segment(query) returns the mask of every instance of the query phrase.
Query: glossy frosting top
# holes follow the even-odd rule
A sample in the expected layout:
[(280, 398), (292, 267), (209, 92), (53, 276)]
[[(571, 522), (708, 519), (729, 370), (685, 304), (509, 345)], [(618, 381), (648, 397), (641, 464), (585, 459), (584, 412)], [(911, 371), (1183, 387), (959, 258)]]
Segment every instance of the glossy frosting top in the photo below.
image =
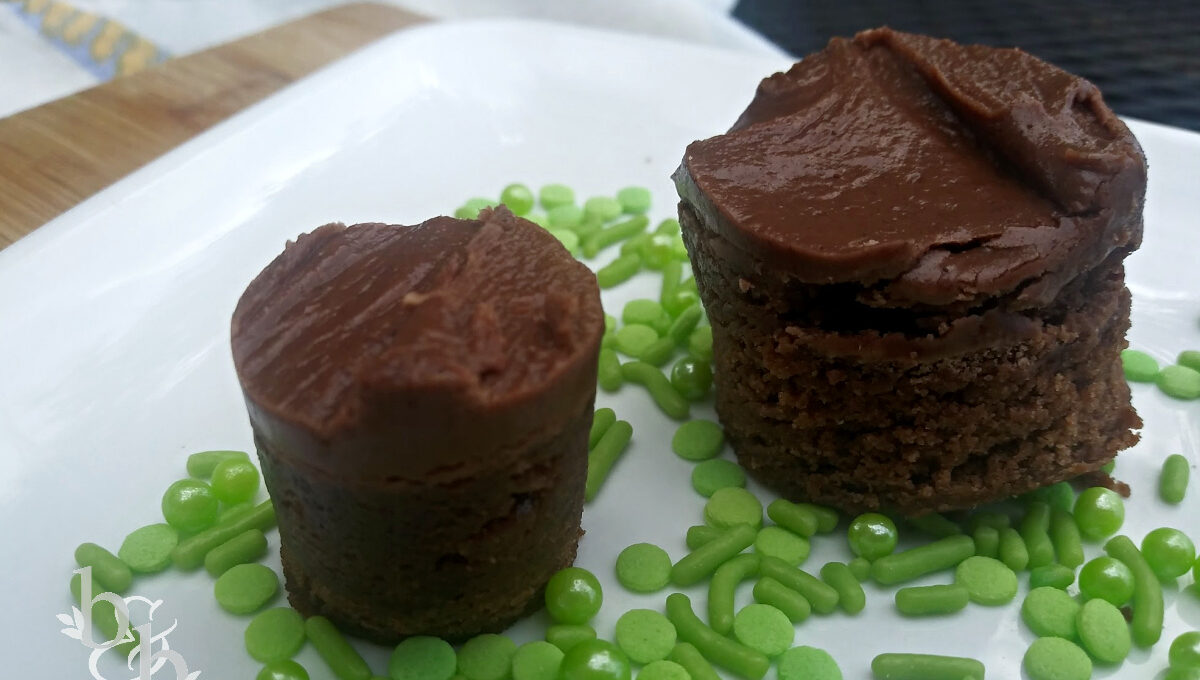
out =
[(752, 260), (763, 261), (796, 280), (811, 283), (859, 282), (868, 285), (888, 281), (878, 292), (885, 304), (938, 304), (1013, 291), (1024, 285), (1041, 303), (1078, 272), (1094, 266), (1116, 248), (1134, 248), (1141, 240), (1140, 210), (1145, 188), (1145, 163), (1138, 143), (1090, 83), (1018, 50), (963, 45), (883, 28), (832, 40), (825, 49), (762, 81), (752, 102), (728, 133), (691, 144), (675, 177), (681, 197), (714, 229)]

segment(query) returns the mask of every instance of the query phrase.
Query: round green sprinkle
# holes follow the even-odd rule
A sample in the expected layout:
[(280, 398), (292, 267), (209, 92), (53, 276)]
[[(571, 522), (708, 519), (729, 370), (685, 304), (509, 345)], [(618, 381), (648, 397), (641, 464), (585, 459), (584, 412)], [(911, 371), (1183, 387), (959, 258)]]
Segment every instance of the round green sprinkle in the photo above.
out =
[(256, 680), (310, 680), (310, 677), (305, 668), (293, 660), (289, 659), (285, 660), (269, 663), (256, 675)]
[(1121, 359), (1126, 379), (1132, 382), (1154, 382), (1159, 372), (1159, 365), (1153, 357), (1141, 351), (1130, 349), (1121, 351)]
[(1074, 510), (1074, 517), (1082, 537), (1089, 540), (1098, 541), (1116, 533), (1123, 524), (1125, 513), (1123, 501), (1116, 492), (1102, 487), (1092, 487), (1081, 492), (1077, 498)]
[(212, 526), (216, 521), (219, 505), (210, 485), (202, 481), (191, 479), (184, 479), (171, 484), (162, 497), (161, 507), (164, 518), (169, 525), (182, 532), (194, 533)]
[(458, 672), (468, 680), (508, 680), (511, 676), (511, 666), (513, 657), (516, 651), (516, 645), (512, 640), (502, 635), (492, 634), (483, 634), (469, 640), (458, 650), (457, 661)]
[(1031, 590), (1023, 602), (1021, 610), (1022, 618), (1032, 632), (1040, 637), (1054, 637), (1072, 640), (1077, 638), (1077, 616), (1081, 606), (1065, 591), (1050, 587), (1042, 587)]
[(795, 629), (792, 623), (782, 611), (769, 605), (754, 603), (746, 606), (735, 615), (733, 631), (736, 638), (743, 644), (769, 657), (775, 657), (785, 652), (791, 645), (794, 639)]
[(645, 350), (659, 339), (658, 333), (649, 326), (641, 324), (628, 324), (621, 327), (616, 333), (616, 349), (625, 355), (636, 358), (641, 357)]
[(712, 526), (720, 528), (728, 528), (741, 524), (748, 524), (757, 529), (762, 526), (762, 517), (763, 509), (761, 503), (755, 495), (741, 487), (727, 487), (715, 491), (709, 498), (705, 505), (704, 514), (706, 522)]
[(615, 641), (619, 648), (635, 663), (645, 664), (666, 658), (673, 648), (677, 639), (675, 627), (665, 616), (658, 612), (646, 609), (634, 609), (625, 613), (618, 619), (615, 629)]
[(541, 641), (534, 641), (525, 644), (518, 648), (512, 658), (512, 680), (556, 680), (564, 657), (564, 652), (549, 642)]
[(843, 680), (842, 672), (832, 657), (823, 650), (807, 646), (799, 646), (787, 650), (780, 657), (778, 661), (778, 680)]
[(668, 554), (661, 547), (648, 543), (637, 543), (624, 548), (617, 557), (615, 570), (618, 582), (629, 591), (640, 593), (649, 593), (659, 591), (669, 583), (672, 563)]
[(630, 680), (632, 674), (629, 660), (619, 648), (604, 640), (596, 639), (581, 642), (565, 654), (561, 667), (560, 680)]
[(1156, 380), (1157, 384), (1162, 392), (1176, 399), (1191, 400), (1200, 398), (1200, 371), (1180, 365), (1171, 365), (1163, 368), (1159, 373)]
[(580, 246), (580, 240), (577, 234), (569, 229), (563, 228), (552, 228), (547, 231), (558, 240), (567, 251), (573, 255), (578, 255)]
[(215, 467), (210, 484), (214, 496), (222, 503), (232, 505), (248, 502), (253, 499), (260, 486), (260, 476), (258, 470), (251, 462), (244, 460), (230, 459), (220, 463)]
[(1128, 655), (1132, 646), (1130, 628), (1120, 610), (1105, 600), (1095, 599), (1083, 604), (1077, 616), (1076, 625), (1078, 635), (1082, 646), (1097, 662), (1110, 665), (1120, 664)]
[(545, 589), (545, 600), (547, 611), (556, 622), (570, 624), (583, 624), (590, 620), (600, 609), (603, 597), (601, 585), (595, 575), (585, 569), (578, 567), (568, 567), (557, 572), (550, 578)]
[(577, 227), (583, 222), (583, 209), (578, 206), (571, 204), (567, 204), (548, 209), (546, 219), (551, 229), (572, 229)]
[(586, 200), (583, 206), (585, 216), (591, 217), (599, 220), (605, 222), (615, 219), (622, 213), (622, 205), (617, 199), (606, 196), (594, 196)]
[(719, 455), (724, 445), (724, 432), (719, 424), (710, 420), (698, 419), (683, 423), (676, 431), (672, 439), (672, 450), (683, 459), (691, 461), (704, 461)]
[(856, 517), (850, 524), (847, 534), (849, 546), (856, 556), (860, 556), (872, 561), (890, 554), (894, 551), (898, 541), (898, 532), (895, 524), (889, 517), (876, 513), (866, 513)]
[(1042, 637), (1035, 641), (1027, 651), (1024, 657), (1023, 665), (1031, 680), (1090, 680), (1092, 672), (1092, 663), (1086, 652), (1069, 640), (1056, 637)]
[(649, 190), (643, 187), (633, 186), (620, 189), (616, 194), (616, 198), (625, 213), (636, 214), (646, 213), (649, 209), (651, 204), (651, 194)]
[(710, 497), (720, 489), (745, 487), (746, 481), (745, 471), (737, 464), (729, 460), (717, 458), (699, 463), (692, 469), (691, 482), (693, 487), (701, 496)]
[(1165, 674), (1159, 677), (1157, 680), (1200, 680), (1200, 669), (1168, 668)]
[(1181, 634), (1170, 645), (1168, 656), (1171, 667), (1183, 669), (1200, 670), (1200, 632), (1192, 631)]
[(1018, 580), (1016, 574), (1003, 563), (993, 558), (974, 556), (966, 559), (956, 567), (955, 582), (965, 587), (969, 594), (971, 601), (981, 605), (996, 606), (1006, 604), (1014, 599), (1018, 590)]
[(1190, 465), (1187, 459), (1179, 454), (1172, 454), (1165, 459), (1161, 469), (1159, 480), (1159, 495), (1164, 502), (1175, 505), (1180, 503), (1185, 497), (1190, 475)]
[(565, 653), (577, 644), (584, 641), (596, 639), (596, 632), (592, 627), (585, 624), (558, 624), (547, 627), (545, 639)]
[(304, 619), (299, 613), (288, 607), (280, 607), (263, 611), (251, 620), (244, 633), (245, 648), (252, 658), (265, 664), (292, 658), (305, 643)]
[(683, 396), (691, 401), (697, 401), (707, 396), (712, 386), (712, 375), (711, 364), (707, 361), (688, 356), (680, 359), (675, 363), (671, 370), (670, 381), (673, 387)]
[(553, 183), (543, 186), (539, 191), (539, 201), (542, 207), (548, 211), (560, 206), (573, 204), (575, 200), (575, 195), (573, 190), (569, 187), (562, 184)]
[(1171, 581), (1187, 573), (1196, 559), (1195, 546), (1186, 534), (1176, 529), (1163, 527), (1152, 530), (1142, 540), (1141, 551), (1143, 556), (1160, 581)]
[(396, 646), (389, 659), (389, 674), (392, 680), (451, 680), (457, 669), (457, 657), (452, 646), (440, 638), (428, 636), (414, 636), (406, 639)]
[(691, 676), (684, 667), (673, 661), (665, 660), (659, 660), (648, 664), (639, 671), (637, 675), (637, 680), (691, 680)]
[(506, 205), (515, 215), (522, 216), (528, 214), (534, 204), (534, 197), (532, 192), (526, 185), (518, 183), (507, 185), (502, 191), (500, 197), (500, 202)]
[(793, 566), (799, 566), (809, 557), (811, 547), (809, 540), (778, 526), (768, 526), (759, 530), (754, 545), (755, 551), (763, 555), (776, 557)]
[(279, 585), (276, 573), (268, 567), (255, 563), (233, 566), (217, 579), (214, 586), (214, 596), (218, 603), (225, 611), (237, 615), (244, 615), (256, 611), (268, 603), (278, 592)]
[(1131, 599), (1134, 589), (1134, 581), (1133, 574), (1129, 567), (1120, 561), (1108, 556), (1100, 556), (1086, 563), (1079, 572), (1078, 581), (1080, 593), (1086, 599), (1103, 599), (1118, 607), (1122, 606)]

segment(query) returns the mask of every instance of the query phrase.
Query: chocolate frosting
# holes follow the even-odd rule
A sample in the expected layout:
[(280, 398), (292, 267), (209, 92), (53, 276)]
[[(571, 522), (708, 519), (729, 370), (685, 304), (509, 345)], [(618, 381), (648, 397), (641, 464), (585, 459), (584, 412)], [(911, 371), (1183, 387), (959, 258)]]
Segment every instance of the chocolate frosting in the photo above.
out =
[(504, 456), (552, 434), (594, 399), (595, 362), (604, 321), (595, 277), (544, 230), (499, 208), (483, 211), (477, 221), (438, 217), (413, 227), (381, 224), (325, 225), (291, 243), (246, 289), (232, 317), (233, 358), (256, 432), (295, 463), (338, 477), (393, 481), (472, 475), (479, 465), (504, 464)]
[(825, 49), (762, 81), (752, 102), (727, 134), (692, 143), (674, 177), (681, 197), (754, 268), (759, 261), (805, 284), (855, 282), (874, 287), (869, 305), (883, 306), (939, 305), (1015, 294), (1013, 309), (1045, 305), (1071, 278), (1103, 261), (1115, 249), (1133, 250), (1140, 242), (1146, 167), (1140, 147), (1125, 125), (1106, 107), (1095, 85), (1015, 49), (969, 46), (880, 28), (832, 40)]

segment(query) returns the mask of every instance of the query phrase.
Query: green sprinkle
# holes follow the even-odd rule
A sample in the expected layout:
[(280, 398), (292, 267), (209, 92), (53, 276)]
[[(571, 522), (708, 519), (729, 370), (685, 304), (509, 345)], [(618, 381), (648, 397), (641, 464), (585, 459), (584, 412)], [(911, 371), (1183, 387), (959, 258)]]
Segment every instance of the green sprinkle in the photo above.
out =
[(666, 335), (678, 345), (682, 346), (686, 345), (688, 339), (703, 317), (703, 309), (697, 304), (693, 304), (680, 312), (669, 327)]
[(637, 361), (626, 362), (621, 367), (622, 377), (629, 382), (641, 385), (646, 389), (659, 408), (669, 417), (676, 420), (684, 420), (688, 418), (690, 411), (689, 403), (672, 385), (669, 379), (656, 367), (648, 363)]
[(594, 412), (592, 424), (589, 433), (589, 442), (588, 446), (589, 450), (595, 446), (600, 440), (605, 432), (616, 422), (616, 416), (614, 410), (610, 408), (600, 408)]
[(580, 642), (596, 639), (596, 632), (591, 626), (584, 624), (556, 624), (547, 628), (545, 639), (565, 653)]
[(710, 362), (687, 356), (678, 360), (671, 370), (670, 383), (684, 398), (690, 401), (698, 401), (706, 397), (711, 389), (713, 377)]
[(227, 612), (237, 615), (249, 614), (261, 608), (274, 598), (278, 591), (279, 586), (277, 574), (270, 568), (260, 564), (241, 564), (231, 568), (217, 579), (214, 586), (214, 596), (220, 606)]
[(184, 479), (171, 484), (162, 497), (161, 510), (167, 523), (181, 532), (194, 533), (211, 527), (216, 521), (219, 505), (210, 485), (202, 481), (191, 479)]
[[(95, 583), (91, 583), (91, 590), (93, 601), (91, 609), (92, 622), (95, 628), (100, 631), (102, 641), (116, 641), (119, 631), (116, 608), (108, 599), (100, 599), (95, 596), (102, 588)], [(85, 606), (82, 596), (83, 583), (81, 574), (76, 573), (70, 578), (69, 587), (75, 603), (81, 607)], [(138, 645), (139, 636), (136, 631), (131, 628), (128, 634), (133, 638), (126, 637), (124, 642), (118, 644), (113, 648), (123, 654), (127, 654)]]
[(672, 583), (684, 587), (696, 584), (714, 572), (719, 566), (751, 545), (757, 533), (753, 526), (746, 524), (740, 524), (724, 532), (719, 536), (693, 551), (673, 565), (671, 573)]
[(389, 674), (392, 680), (451, 680), (457, 669), (457, 658), (453, 648), (448, 642), (437, 637), (425, 636), (415, 636), (404, 640), (396, 646), (389, 659)]
[(760, 554), (777, 558), (793, 566), (799, 566), (809, 557), (811, 547), (809, 540), (778, 526), (768, 526), (759, 530), (754, 545), (755, 551)]
[(201, 565), (206, 554), (214, 548), (249, 529), (265, 530), (275, 525), (276, 517), (272, 502), (269, 498), (245, 514), (180, 541), (171, 554), (172, 562), (181, 569), (193, 569)]
[(455, 212), (455, 217), (462, 219), (477, 219), (479, 214), (483, 209), (493, 207), (497, 204), (491, 199), (477, 197), (469, 199), (459, 208)]
[(1159, 365), (1153, 357), (1141, 351), (1130, 349), (1121, 351), (1121, 360), (1126, 379), (1132, 382), (1154, 382), (1159, 373)]
[(648, 347), (659, 339), (659, 334), (650, 326), (635, 323), (622, 326), (616, 333), (616, 349), (623, 354), (636, 358), (641, 356), (647, 347)]
[(974, 541), (969, 536), (959, 535), (941, 539), (932, 543), (883, 557), (872, 564), (872, 578), (881, 585), (892, 585), (915, 579), (925, 575), (957, 566), (962, 561), (975, 555)]
[(876, 513), (864, 513), (852, 520), (847, 531), (847, 540), (852, 552), (857, 556), (863, 557), (869, 560), (875, 560), (893, 553), (898, 541), (898, 531), (893, 521), (886, 516)]
[(1109, 556), (1100, 556), (1086, 563), (1080, 571), (1078, 579), (1080, 593), (1085, 599), (1101, 598), (1120, 608), (1133, 596), (1134, 586), (1133, 572), (1124, 563)]
[(219, 577), (235, 566), (256, 561), (267, 554), (267, 541), (265, 535), (257, 529), (250, 529), (245, 532), (214, 548), (205, 556), (204, 565), (209, 574), (214, 577)]
[(624, 548), (617, 557), (615, 568), (618, 582), (629, 591), (640, 593), (649, 593), (659, 591), (669, 583), (672, 563), (668, 554), (659, 546), (648, 543), (637, 543)]
[(576, 233), (566, 228), (549, 228), (548, 233), (555, 237), (571, 255), (576, 256), (580, 255), (580, 238)]
[(1092, 673), (1092, 663), (1086, 652), (1069, 640), (1055, 637), (1042, 637), (1033, 643), (1024, 655), (1023, 666), (1031, 680), (1090, 680)]
[(545, 229), (549, 227), (548, 217), (543, 213), (532, 213), (522, 216), (527, 220)]
[(511, 663), (516, 650), (516, 645), (512, 640), (502, 635), (492, 634), (483, 634), (470, 639), (458, 650), (458, 672), (469, 680), (508, 680), (511, 676)]
[(133, 578), (131, 568), (120, 559), (104, 548), (94, 543), (83, 543), (76, 548), (74, 556), (79, 567), (91, 567), (93, 579), (107, 590), (121, 595), (131, 586)]
[(130, 533), (122, 543), (117, 555), (132, 571), (140, 573), (157, 573), (168, 567), (171, 562), (171, 552), (179, 542), (178, 532), (168, 525), (159, 523), (143, 527)]
[(1023, 570), (1028, 566), (1029, 556), (1025, 543), (1019, 532), (1012, 527), (1001, 529), (999, 537), (999, 558), (1006, 566), (1015, 571)]
[(641, 264), (637, 256), (633, 255), (622, 255), (617, 258), (596, 272), (598, 286), (603, 289), (611, 288), (630, 279), (640, 270)]
[(762, 517), (763, 511), (761, 503), (754, 494), (740, 487), (728, 487), (714, 492), (705, 505), (704, 514), (706, 523), (717, 528), (728, 528), (741, 524), (747, 524), (757, 529), (762, 526)]
[(1141, 552), (1146, 562), (1160, 581), (1170, 582), (1187, 573), (1196, 559), (1195, 545), (1187, 535), (1175, 528), (1161, 527), (1151, 531), (1142, 539)]
[(712, 326), (698, 326), (690, 335), (688, 341), (688, 350), (691, 355), (697, 358), (711, 361), (713, 355), (712, 342)]
[(833, 658), (823, 650), (807, 646), (798, 646), (788, 650), (779, 657), (777, 669), (779, 680), (843, 680), (842, 672)]
[(1200, 351), (1194, 350), (1186, 350), (1181, 352), (1178, 356), (1176, 363), (1182, 366), (1198, 371), (1200, 371)]
[(809, 537), (817, 533), (819, 529), (819, 519), (817, 513), (805, 505), (792, 503), (783, 499), (776, 499), (769, 504), (767, 508), (768, 517), (777, 524), (800, 536)]
[(794, 640), (795, 630), (791, 621), (783, 612), (769, 605), (755, 603), (746, 606), (738, 612), (734, 618), (733, 629), (734, 636), (743, 644), (769, 657), (775, 657), (786, 651)]
[(640, 252), (642, 264), (651, 270), (660, 271), (669, 265), (671, 261), (675, 259), (674, 244), (674, 239), (669, 236), (658, 234), (653, 234), (648, 241), (641, 245)]
[(735, 607), (735, 590), (741, 582), (757, 575), (761, 561), (759, 555), (753, 553), (736, 555), (716, 569), (710, 581), (708, 595), (708, 612), (709, 624), (713, 630), (726, 636), (733, 628)]
[(613, 392), (619, 390), (624, 382), (621, 370), (620, 359), (614, 349), (602, 348), (599, 353), (597, 376), (598, 386), (607, 392)]
[(981, 526), (987, 526), (999, 531), (1011, 527), (1011, 520), (1008, 515), (996, 512), (981, 512), (971, 515), (971, 524), (973, 532)]
[(1071, 568), (1058, 564), (1052, 564), (1033, 569), (1030, 573), (1029, 583), (1030, 589), (1047, 586), (1064, 590), (1075, 582), (1075, 573)]
[(1095, 599), (1084, 603), (1077, 614), (1076, 627), (1082, 647), (1097, 661), (1103, 664), (1113, 665), (1121, 663), (1129, 654), (1132, 644), (1130, 629), (1121, 611), (1105, 600)]
[(1064, 591), (1050, 587), (1040, 587), (1032, 590), (1026, 595), (1021, 608), (1022, 619), (1033, 633), (1040, 637), (1054, 637), (1072, 640), (1077, 639), (1077, 616), (1080, 609), (1080, 604)]
[(817, 533), (829, 533), (833, 531), (837, 528), (839, 521), (839, 516), (836, 510), (822, 506), (809, 503), (797, 503), (796, 505), (812, 513), (817, 519)]
[(847, 565), (853, 575), (860, 583), (869, 579), (871, 571), (871, 563), (866, 559), (862, 557), (856, 557), (848, 562)]
[[(1051, 512), (1049, 530), (1049, 535), (1058, 564), (1073, 569), (1083, 564), (1085, 560), (1080, 534), (1072, 514), (1068, 511), (1053, 506)], [(1038, 565), (1036, 568), (1049, 565)]]
[(368, 680), (372, 675), (369, 667), (363, 658), (329, 620), (321, 616), (314, 616), (305, 621), (305, 633), (329, 668), (339, 680)]
[(505, 187), (500, 194), (500, 202), (508, 207), (510, 211), (519, 216), (527, 215), (534, 206), (535, 200), (533, 193), (526, 185), (518, 183), (513, 183)]
[(1171, 365), (1163, 368), (1157, 377), (1156, 382), (1161, 391), (1171, 397), (1183, 400), (1194, 400), (1200, 398), (1200, 371), (1180, 365)]
[(577, 227), (582, 223), (584, 215), (582, 208), (573, 204), (566, 204), (547, 209), (547, 221), (551, 229), (565, 229), (569, 230)]
[(723, 534), (725, 530), (705, 525), (696, 525), (688, 528), (685, 540), (687, 546), (689, 550), (694, 550)]
[(1108, 462), (1102, 466), (1101, 466), (1100, 470), (1107, 474), (1111, 475), (1114, 473), (1116, 464), (1116, 458), (1113, 458)]
[(192, 477), (208, 479), (218, 464), (226, 460), (242, 460), (249, 461), (249, 456), (245, 451), (222, 450), (213, 450), (194, 453), (189, 456), (186, 463), (187, 474)]
[(958, 565), (955, 572), (955, 582), (968, 590), (971, 601), (981, 605), (994, 606), (1006, 604), (1014, 599), (1018, 590), (1018, 582), (1016, 574), (1002, 562), (992, 558), (977, 556), (967, 558)]
[(569, 187), (562, 184), (553, 183), (542, 186), (539, 192), (539, 201), (542, 207), (548, 211), (561, 206), (574, 204), (575, 199), (575, 195), (573, 190)]
[(616, 194), (616, 199), (619, 203), (623, 212), (633, 214), (640, 214), (648, 211), (651, 204), (651, 194), (649, 190), (643, 187), (635, 186), (630, 186), (618, 190)]
[(908, 523), (921, 532), (937, 538), (944, 538), (964, 533), (959, 525), (939, 513), (930, 513), (922, 516), (907, 518)]
[(972, 535), (976, 546), (976, 554), (980, 556), (995, 558), (999, 558), (999, 551), (1000, 535), (998, 530), (990, 526), (981, 525), (976, 527)]
[(617, 199), (606, 196), (596, 196), (586, 199), (583, 207), (585, 215), (599, 220), (603, 222), (611, 221), (621, 215), (622, 211), (622, 205)]
[(642, 298), (632, 300), (626, 303), (622, 309), (621, 321), (625, 324), (638, 324), (649, 327), (655, 330), (656, 338), (664, 334), (671, 323), (671, 319), (660, 303), (654, 300)]
[(622, 244), (619, 251), (620, 255), (633, 255), (641, 259), (641, 254), (643, 250), (653, 237), (652, 233), (642, 233), (634, 236)]
[(1200, 632), (1192, 631), (1179, 635), (1172, 643), (1169, 649), (1168, 657), (1170, 665), (1174, 668), (1189, 670), (1200, 670)]
[(675, 645), (677, 637), (675, 628), (665, 616), (655, 611), (644, 609), (634, 609), (625, 613), (618, 619), (615, 629), (615, 641), (619, 648), (633, 661), (640, 664), (645, 664), (666, 658)]
[(792, 622), (796, 623), (806, 620), (810, 615), (812, 610), (809, 601), (798, 592), (769, 577), (763, 577), (756, 582), (753, 589), (753, 597), (756, 602), (773, 606), (783, 612)]
[(669, 660), (676, 662), (686, 670), (692, 680), (721, 680), (712, 666), (697, 649), (693, 644), (679, 641), (669, 656)]
[[(692, 307), (700, 307), (700, 301), (698, 293), (689, 287), (683, 288), (688, 284), (686, 282), (680, 284), (681, 288), (677, 290), (668, 298), (661, 300), (663, 305), (666, 310), (672, 317), (677, 318), (686, 310)], [(678, 343), (686, 345), (686, 337), (684, 343)], [(693, 281), (689, 277), (688, 282)]]
[(724, 488), (737, 488), (744, 487), (746, 483), (746, 476), (744, 470), (734, 462), (724, 459), (717, 458), (699, 463), (693, 469), (691, 475), (691, 482), (694, 489), (701, 495), (705, 497), (710, 497), (717, 491)]
[(580, 567), (572, 566), (560, 570), (551, 576), (545, 587), (544, 599), (547, 612), (555, 622), (560, 623), (579, 625), (591, 620), (601, 608), (603, 599), (602, 587), (596, 576), (589, 571)]
[(670, 338), (663, 337), (657, 340), (646, 348), (638, 358), (642, 361), (656, 367), (661, 367), (668, 363), (677, 350)]
[(1095, 541), (1101, 540), (1116, 533), (1123, 524), (1125, 513), (1123, 500), (1116, 492), (1102, 487), (1092, 487), (1081, 492), (1077, 498), (1074, 510), (1074, 516), (1082, 538)]
[(222, 504), (233, 505), (252, 501), (260, 486), (261, 481), (258, 469), (249, 461), (232, 459), (223, 461), (215, 467), (210, 484), (213, 494)]
[(805, 571), (795, 568), (778, 559), (770, 557), (764, 557), (761, 561), (760, 569), (763, 576), (775, 579), (783, 585), (800, 593), (810, 602), (813, 610), (820, 614), (830, 614), (837, 608), (839, 600), (839, 594), (836, 589)]
[(683, 459), (691, 461), (704, 461), (719, 455), (724, 445), (724, 434), (720, 424), (710, 420), (699, 419), (686, 422), (679, 426), (672, 438), (672, 450)]
[(256, 680), (310, 680), (310, 677), (305, 668), (293, 660), (289, 659), (268, 663), (262, 668), (256, 676)]
[(1165, 502), (1171, 504), (1179, 504), (1185, 497), (1190, 475), (1190, 466), (1188, 460), (1180, 454), (1173, 454), (1164, 459), (1159, 479), (1159, 496)]
[(637, 676), (637, 680), (691, 680), (689, 673), (684, 667), (673, 661), (663, 659), (652, 662), (640, 670)]
[(248, 502), (224, 506), (219, 510), (216, 526), (221, 526), (228, 525), (254, 512), (255, 504)]
[(1040, 501), (1049, 505), (1052, 509), (1057, 508), (1067, 512), (1071, 512), (1075, 503), (1076, 495), (1073, 487), (1067, 482), (1061, 482), (1039, 488), (1026, 495), (1026, 501)]
[(299, 613), (288, 607), (280, 607), (263, 611), (251, 620), (244, 633), (245, 648), (252, 658), (263, 663), (270, 663), (291, 658), (300, 650), (306, 639), (304, 620)]
[(838, 604), (846, 613), (854, 615), (862, 611), (865, 606), (865, 594), (861, 585), (847, 566), (840, 562), (829, 562), (820, 569), (820, 578), (836, 590), (838, 595)]
[(626, 449), (632, 437), (632, 427), (627, 421), (618, 420), (606, 431), (599, 441), (588, 453), (588, 465), (587, 478), (585, 484), (585, 498), (589, 502), (595, 498), (614, 465)]
[(985, 676), (985, 666), (975, 659), (921, 654), (902, 654), (890, 653), (879, 655), (873, 659), (871, 667), (876, 680), (982, 680)]
[(676, 218), (667, 218), (658, 223), (654, 233), (672, 236), (679, 234), (682, 227)]
[(644, 232), (649, 223), (648, 219), (643, 216), (637, 216), (598, 230), (587, 236), (583, 242), (583, 255), (589, 258), (594, 257), (603, 249)]
[(560, 680), (630, 680), (632, 676), (630, 661), (618, 647), (604, 640), (597, 639), (581, 642), (565, 654), (560, 669)]
[(544, 641), (533, 641), (520, 646), (512, 656), (512, 680), (556, 680), (564, 657), (564, 652), (552, 644)]
[(907, 616), (925, 616), (942, 615), (960, 611), (966, 607), (970, 600), (970, 592), (960, 584), (909, 587), (901, 588), (896, 592), (895, 603), (898, 611)]
[(1027, 509), (1018, 529), (1024, 542), (1029, 555), (1028, 567), (1034, 568), (1055, 562), (1055, 550), (1049, 535), (1050, 517), (1051, 512), (1050, 507), (1047, 503), (1039, 501), (1027, 503)]

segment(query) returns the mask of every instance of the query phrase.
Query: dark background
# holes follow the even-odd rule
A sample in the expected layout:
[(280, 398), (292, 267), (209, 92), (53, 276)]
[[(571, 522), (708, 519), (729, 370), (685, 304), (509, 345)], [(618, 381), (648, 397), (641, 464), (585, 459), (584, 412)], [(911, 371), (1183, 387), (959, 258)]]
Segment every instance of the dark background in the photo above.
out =
[(947, 0), (739, 0), (733, 15), (797, 57), (822, 49), (830, 37), (851, 35), (861, 29), (883, 26), (971, 43), (1008, 47), (1015, 46), (1094, 82), (1101, 89), (1107, 102), (1119, 114), (1200, 131), (1200, 0), (1121, 1)]

